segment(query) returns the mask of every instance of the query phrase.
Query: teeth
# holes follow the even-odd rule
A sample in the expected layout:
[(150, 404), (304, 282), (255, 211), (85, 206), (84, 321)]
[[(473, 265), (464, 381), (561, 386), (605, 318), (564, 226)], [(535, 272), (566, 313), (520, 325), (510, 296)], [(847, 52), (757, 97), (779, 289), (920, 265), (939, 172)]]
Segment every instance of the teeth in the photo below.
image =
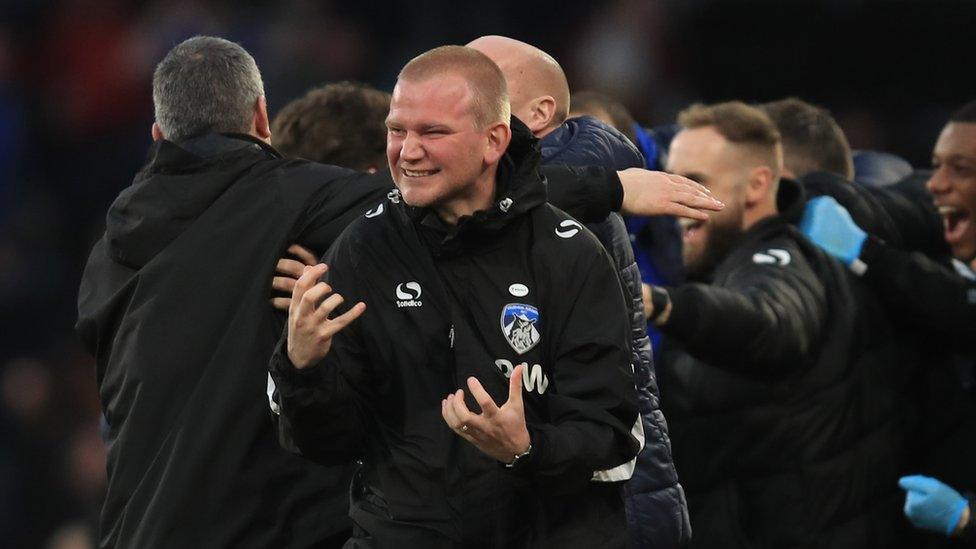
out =
[(939, 206), (938, 209), (940, 215), (946, 216), (955, 214), (961, 212), (960, 208), (952, 206)]
[(411, 170), (403, 168), (403, 171), (407, 176), (412, 177), (422, 177), (434, 174), (437, 170), (429, 170), (423, 171)]

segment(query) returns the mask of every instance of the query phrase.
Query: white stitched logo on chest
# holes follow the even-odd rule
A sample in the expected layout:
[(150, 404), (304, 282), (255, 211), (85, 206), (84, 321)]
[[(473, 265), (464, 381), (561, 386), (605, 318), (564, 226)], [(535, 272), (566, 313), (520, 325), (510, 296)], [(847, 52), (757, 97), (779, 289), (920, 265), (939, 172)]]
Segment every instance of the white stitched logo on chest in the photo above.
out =
[(418, 282), (413, 281), (398, 284), (395, 289), (396, 297), (396, 303), (398, 308), (413, 307), (421, 307), (423, 302), (419, 300), (422, 294), (422, 289)]
[[(536, 391), (541, 395), (545, 393), (548, 387), (549, 381), (539, 364), (533, 364), (530, 368), (527, 363), (523, 362), (523, 369), (522, 380), (524, 390), (529, 392)], [(510, 378), (516, 365), (513, 365), (512, 362), (506, 359), (496, 359), (495, 364), (502, 372), (506, 378)]]

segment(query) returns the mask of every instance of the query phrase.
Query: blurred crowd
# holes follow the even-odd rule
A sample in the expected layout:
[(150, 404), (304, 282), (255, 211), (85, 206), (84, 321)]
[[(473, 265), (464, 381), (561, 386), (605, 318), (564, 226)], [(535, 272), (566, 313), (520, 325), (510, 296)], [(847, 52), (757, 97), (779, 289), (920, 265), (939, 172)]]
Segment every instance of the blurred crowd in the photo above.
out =
[[(562, 62), (574, 89), (600, 89), (622, 102), (646, 125), (672, 123), (678, 110), (699, 99), (767, 100), (797, 94), (831, 108), (854, 148), (876, 148), (900, 153), (917, 167), (926, 167), (936, 135), (952, 109), (970, 98), (974, 78), (957, 61), (972, 41), (956, 30), (974, 6), (949, 1), (930, 9), (920, 2), (813, 2), (786, 14), (774, 3), (705, 1), (683, 2), (627, 0), (570, 3), (558, 11), (545, 1), (496, 1), (475, 6), (443, 0), (371, 3), (310, 1), (6, 0), (0, 18), (0, 537), (5, 547), (88, 547), (105, 486), (105, 455), (92, 359), (82, 352), (72, 330), (80, 271), (91, 244), (103, 229), (103, 212), (143, 162), (153, 119), (150, 82), (153, 68), (171, 46), (192, 35), (211, 34), (238, 41), (254, 55), (263, 73), (271, 114), (315, 85), (341, 80), (360, 80), (388, 91), (405, 59), (439, 44), (460, 43), (489, 32), (519, 37), (544, 49)], [(855, 32), (850, 39), (825, 32), (832, 26)], [(884, 13), (889, 18), (881, 30), (872, 26)], [(898, 78), (889, 69), (896, 65), (905, 73)], [(545, 15), (546, 26), (530, 24)], [(851, 48), (844, 60), (835, 54)]]

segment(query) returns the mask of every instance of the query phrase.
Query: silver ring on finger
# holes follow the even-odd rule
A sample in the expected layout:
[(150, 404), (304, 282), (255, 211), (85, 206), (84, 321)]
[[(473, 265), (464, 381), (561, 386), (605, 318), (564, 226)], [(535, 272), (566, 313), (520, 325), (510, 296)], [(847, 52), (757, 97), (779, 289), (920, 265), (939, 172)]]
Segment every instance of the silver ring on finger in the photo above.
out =
[(465, 424), (462, 424), (459, 430), (463, 433), (465, 433), (469, 430), (469, 426)]

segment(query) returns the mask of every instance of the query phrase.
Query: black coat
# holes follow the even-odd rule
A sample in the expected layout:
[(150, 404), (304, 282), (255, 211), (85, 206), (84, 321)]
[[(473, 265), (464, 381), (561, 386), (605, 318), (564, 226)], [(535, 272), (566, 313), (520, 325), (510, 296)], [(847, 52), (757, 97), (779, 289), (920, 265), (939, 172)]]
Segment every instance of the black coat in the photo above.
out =
[(778, 198), (780, 214), (755, 224), (713, 272), (711, 284), (688, 284), (672, 290), (673, 311), (664, 329), (669, 338), (659, 368), (664, 409), (670, 421), (675, 460), (687, 494), (697, 547), (894, 547), (901, 538), (900, 493), (895, 483), (904, 466), (904, 427), (898, 399), (905, 383), (892, 363), (897, 364), (896, 349), (886, 343), (892, 335), (871, 324), (872, 316), (882, 314), (850, 273), (804, 238), (793, 225), (803, 207), (802, 192), (794, 182), (782, 181)]
[[(329, 283), (351, 303), (365, 301), (366, 314), (334, 339), (330, 353), (321, 364), (299, 372), (280, 349), (270, 369), (279, 391), (282, 435), (308, 456), (323, 460), (363, 459), (362, 487), (355, 492), (352, 513), (358, 541), (369, 539), (378, 547), (623, 547), (627, 543), (621, 485), (632, 473), (639, 444), (632, 433), (639, 425), (624, 300), (614, 268), (599, 242), (574, 219), (544, 203), (544, 192), (536, 167), (538, 155), (525, 135), (516, 136), (505, 158), (512, 161), (500, 174), (495, 206), (462, 219), (453, 235), (431, 211), (406, 207), (396, 195), (379, 204), (347, 230), (327, 255)], [(477, 377), (499, 405), (507, 399), (508, 375), (517, 363), (527, 362), (524, 396), (533, 454), (520, 470), (508, 470), (453, 433), (440, 416), (440, 400), (465, 385), (468, 376)], [(513, 328), (521, 314), (522, 338), (515, 338)], [(468, 406), (477, 409), (469, 394)]]
[[(673, 463), (667, 422), (661, 409), (652, 351), (643, 309), (642, 282), (626, 226), (618, 213), (613, 213), (603, 222), (586, 224), (611, 255), (628, 299), (632, 355), (646, 445), (638, 457), (636, 470), (625, 488), (628, 525), (633, 546), (666, 549), (680, 546), (691, 538), (691, 528), (684, 494)], [(616, 170), (643, 166), (643, 159), (639, 151), (620, 132), (592, 117), (585, 116), (570, 119), (543, 138), (540, 144), (544, 164), (597, 165)]]
[[(208, 135), (179, 144), (159, 140), (150, 150), (148, 163), (108, 211), (106, 235), (94, 246), (80, 286), (78, 332), (97, 361), (98, 391), (109, 427), (108, 489), (101, 517), (100, 545), (104, 547), (312, 547), (347, 527), (349, 465), (321, 468), (279, 448), (266, 398), (267, 364), (284, 324), (268, 302), (275, 263), (289, 244), (297, 242), (322, 253), (348, 224), (393, 189), (388, 171), (367, 176), (339, 168), (285, 159), (271, 148), (247, 136)], [(599, 170), (587, 170), (590, 182), (566, 170), (548, 170), (553, 196), (582, 216), (606, 217), (610, 203), (620, 201), (620, 189), (601, 183)]]

